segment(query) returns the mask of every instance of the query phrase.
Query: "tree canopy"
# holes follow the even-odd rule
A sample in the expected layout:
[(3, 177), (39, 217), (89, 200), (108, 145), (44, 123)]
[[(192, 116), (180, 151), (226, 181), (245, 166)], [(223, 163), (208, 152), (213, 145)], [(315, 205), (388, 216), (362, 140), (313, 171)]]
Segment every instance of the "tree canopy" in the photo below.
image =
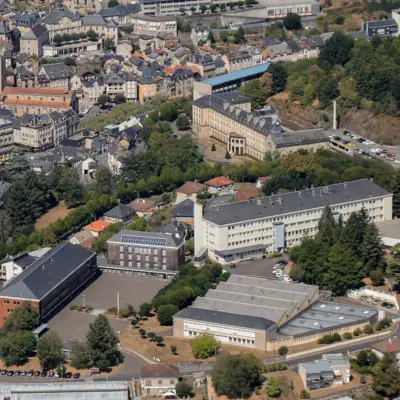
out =
[(283, 19), (283, 24), (287, 30), (298, 30), (302, 28), (300, 16), (296, 13), (291, 13), (289, 12)]
[(62, 346), (62, 342), (60, 338), (55, 331), (50, 331), (39, 338), (37, 345), (37, 355), (41, 364), (42, 368), (56, 368), (60, 364), (63, 359)]
[(218, 353), (220, 347), (220, 343), (212, 336), (208, 335), (198, 335), (196, 338), (191, 340), (192, 352), (195, 358), (199, 358), (204, 359), (209, 357)]
[(261, 84), (259, 79), (249, 81), (240, 87), (239, 91), (251, 99), (252, 109), (259, 109), (264, 107), (267, 99), (267, 95)]

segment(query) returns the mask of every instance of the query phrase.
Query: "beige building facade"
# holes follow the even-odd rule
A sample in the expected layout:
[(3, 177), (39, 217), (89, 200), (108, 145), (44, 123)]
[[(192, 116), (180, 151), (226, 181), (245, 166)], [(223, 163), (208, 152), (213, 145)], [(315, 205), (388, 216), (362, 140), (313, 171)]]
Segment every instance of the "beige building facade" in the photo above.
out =
[(203, 96), (194, 101), (192, 111), (193, 131), (198, 135), (214, 138), (226, 144), (229, 153), (239, 155), (248, 155), (259, 160), (263, 160), (266, 153), (278, 150), (281, 154), (296, 151), (300, 148), (312, 151), (322, 148), (329, 148), (329, 136), (321, 129), (313, 129), (294, 132), (283, 131), (278, 118), (274, 110), (270, 108), (261, 112), (251, 112), (251, 101), (236, 91)]
[(368, 179), (354, 181), (259, 198), (246, 201), (222, 204), (218, 206), (195, 204), (194, 214), (195, 220), (195, 256), (199, 258), (205, 254), (211, 259), (223, 264), (234, 263), (244, 259), (248, 259), (299, 245), (305, 236), (313, 237), (318, 232), (318, 223), (325, 207), (329, 205), (336, 216), (341, 215), (344, 221), (348, 219), (351, 213), (359, 211), (363, 208), (367, 211), (372, 221), (377, 223), (392, 220), (392, 201), (393, 195)]

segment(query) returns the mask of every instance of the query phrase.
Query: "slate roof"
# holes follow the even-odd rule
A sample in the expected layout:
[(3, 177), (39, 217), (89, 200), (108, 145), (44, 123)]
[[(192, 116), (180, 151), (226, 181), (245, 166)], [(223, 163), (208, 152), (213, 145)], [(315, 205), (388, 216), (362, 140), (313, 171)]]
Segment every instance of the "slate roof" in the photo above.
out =
[(69, 77), (69, 72), (64, 63), (60, 61), (60, 63), (51, 64), (47, 64), (42, 66), (42, 70), (44, 70), (44, 74), (39, 74), (39, 77), (43, 76), (47, 78), (51, 81), (56, 80), (65, 79)]
[(115, 73), (111, 73), (106, 76), (105, 81), (106, 84), (114, 84), (118, 83), (121, 84), (125, 82), (125, 81), (122, 77)]
[(310, 189), (301, 190), (296, 192), (282, 193), (277, 195), (269, 196), (243, 202), (230, 203), (211, 206), (206, 205), (203, 214), (203, 218), (218, 225), (232, 224), (238, 222), (252, 220), (303, 211), (331, 206), (338, 204), (359, 201), (365, 199), (390, 196), (391, 193), (367, 179), (363, 179), (354, 181)]
[(0, 35), (10, 34), (11, 30), (6, 20), (0, 20)]
[(48, 293), (56, 287), (81, 265), (93, 256), (93, 253), (81, 247), (67, 243), (58, 246), (52, 249), (46, 254), (35, 261), (20, 274), (8, 283), (0, 292), (0, 297), (17, 298), (32, 300), (40, 300)]
[(109, 17), (122, 16), (126, 15), (139, 13), (141, 11), (141, 7), (139, 3), (134, 3), (132, 4), (121, 4), (111, 8), (105, 8), (101, 10), (98, 14), (102, 16), (103, 17)]
[(176, 218), (193, 218), (194, 216), (194, 201), (188, 198), (183, 201), (177, 205), (173, 208), (173, 217)]
[(135, 215), (135, 211), (127, 205), (123, 204), (120, 204), (103, 214), (103, 216), (108, 216), (106, 217), (123, 219)]
[(205, 321), (207, 322), (253, 329), (264, 331), (274, 326), (276, 323), (265, 318), (237, 314), (220, 311), (198, 308), (191, 306), (180, 311), (174, 315), (174, 318), (195, 320), (198, 321)]
[(36, 24), (32, 29), (21, 36), (21, 39), (37, 39), (41, 37), (47, 33), (47, 29), (44, 25), (40, 24)]
[(16, 55), (15, 60), (17, 63), (22, 64), (31, 59), (33, 59), (33, 57), (29, 54), (23, 53), (19, 53), (21, 54)]
[(85, 26), (102, 26), (107, 25), (107, 23), (101, 15), (95, 14), (85, 16), (82, 20), (82, 25)]
[(171, 222), (167, 224), (160, 227), (160, 232), (172, 234), (178, 233), (181, 235), (186, 235), (188, 232), (193, 231), (193, 226), (188, 223), (187, 223), (180, 221), (171, 221)]
[(65, 18), (69, 18), (72, 22), (79, 20), (80, 18), (78, 14), (75, 14), (67, 10), (54, 9), (40, 21), (44, 24), (57, 24), (61, 19)]
[(48, 114), (35, 115), (31, 114), (26, 114), (22, 117), (21, 121), (21, 125), (37, 129), (50, 124), (53, 122)]
[(368, 24), (368, 28), (378, 28), (391, 26), (396, 25), (397, 27), (397, 24), (395, 20), (393, 19), (383, 19), (385, 20), (374, 21), (370, 21), (365, 24)]

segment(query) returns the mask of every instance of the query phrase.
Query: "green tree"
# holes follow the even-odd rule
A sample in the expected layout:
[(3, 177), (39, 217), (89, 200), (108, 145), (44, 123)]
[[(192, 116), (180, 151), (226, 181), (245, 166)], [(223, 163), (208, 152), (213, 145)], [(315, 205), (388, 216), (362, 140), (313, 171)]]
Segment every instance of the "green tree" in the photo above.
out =
[(87, 38), (87, 32), (81, 32), (79, 35), (82, 40)]
[(246, 42), (244, 28), (241, 26), (235, 31), (234, 36), (234, 40), (236, 44), (243, 43), (245, 43)]
[(282, 356), (287, 354), (289, 350), (287, 346), (281, 346), (278, 350), (279, 355), (283, 355)]
[(74, 41), (79, 41), (80, 39), (80, 35), (76, 33), (72, 33), (71, 36), (71, 40)]
[(361, 269), (362, 263), (356, 260), (354, 256), (348, 252), (348, 251), (344, 246), (339, 243), (335, 243), (329, 250), (325, 264), (325, 269), (326, 271), (323, 277), (324, 287), (327, 289), (332, 291), (334, 295), (340, 296), (345, 294), (348, 289), (355, 288), (360, 285), (361, 277)]
[(41, 364), (42, 368), (55, 368), (61, 363), (63, 359), (62, 346), (62, 342), (60, 338), (55, 331), (48, 332), (39, 339), (37, 345), (37, 355)]
[(273, 397), (279, 397), (281, 393), (281, 391), (278, 380), (276, 378), (272, 377), (270, 377), (267, 382), (266, 387), (266, 391), (268, 396)]
[(260, 384), (261, 378), (261, 372), (259, 366), (255, 363), (253, 358), (248, 358), (247, 355), (227, 355), (218, 357), (213, 367), (211, 374), (214, 388), (218, 396), (224, 395), (230, 398), (245, 398), (250, 396), (256, 386)]
[(334, 218), (332, 210), (329, 206), (326, 206), (324, 210), (318, 223), (318, 227), (317, 240), (325, 244), (330, 246), (334, 244), (338, 239), (337, 225)]
[(176, 393), (179, 397), (180, 398), (186, 398), (190, 396), (192, 394), (193, 388), (186, 380), (182, 380), (177, 383), (175, 387)]
[(210, 9), (212, 13), (214, 13), (218, 7), (217, 4), (210, 4)]
[(225, 3), (221, 3), (219, 7), (220, 7), (220, 11), (223, 12), (225, 12), (227, 7)]
[(6, 243), (8, 239), (12, 232), (12, 222), (10, 217), (7, 211), (5, 210), (0, 210), (0, 245)]
[(191, 124), (190, 120), (188, 116), (184, 114), (180, 114), (177, 120), (176, 125), (179, 130), (184, 131), (189, 130), (191, 126)]
[(239, 91), (249, 98), (251, 99), (252, 109), (259, 109), (264, 107), (267, 99), (266, 93), (262, 87), (259, 79), (249, 81), (240, 87)]
[(302, 28), (300, 16), (298, 14), (294, 13), (288, 13), (283, 19), (283, 24), (286, 29), (291, 30), (298, 30)]
[(3, 332), (0, 336), (0, 357), (3, 361), (6, 367), (8, 367), (11, 365), (22, 365), (27, 361), (28, 355), (34, 351), (36, 343), (36, 339), (32, 332), (26, 331), (15, 331), (11, 332)]
[(228, 150), (227, 152), (226, 150), (225, 159), (227, 159), (227, 160), (231, 159), (231, 156)]
[(89, 326), (89, 331), (87, 334), (87, 340), (89, 353), (94, 364), (99, 368), (104, 370), (111, 366), (117, 365), (123, 361), (123, 355), (118, 348), (118, 337), (111, 327), (107, 318), (101, 313)]
[(147, 332), (147, 337), (150, 338), (151, 341), (154, 341), (154, 339), (156, 336), (157, 335), (153, 332)]
[(21, 305), (14, 309), (13, 313), (5, 320), (4, 328), (3, 329), (7, 331), (30, 331), (34, 329), (39, 326), (40, 319), (39, 314), (36, 308), (31, 305), (33, 304), (29, 301), (24, 301)]
[(397, 172), (395, 176), (395, 182), (393, 188), (393, 216), (399, 219), (400, 215), (400, 172)]
[(351, 58), (351, 52), (354, 46), (354, 41), (351, 37), (346, 35), (341, 32), (335, 32), (326, 42), (320, 53), (318, 62), (322, 67), (324, 64), (324, 62), (331, 66), (339, 64), (344, 66)]
[(379, 268), (383, 265), (384, 253), (385, 255), (383, 242), (382, 242), (379, 230), (373, 222), (369, 222), (366, 230), (364, 234), (361, 251), (361, 256), (362, 256), (366, 271), (368, 273), (372, 270)]
[(371, 271), (370, 276), (371, 282), (372, 280), (373, 285), (378, 286), (383, 285), (384, 283), (384, 275), (382, 270), (380, 269), (375, 270)]
[(211, 43), (215, 43), (216, 41), (216, 40), (212, 31), (210, 30), (209, 32), (208, 39), (210, 42)]
[(207, 335), (200, 335), (191, 341), (192, 352), (195, 358), (200, 358), (204, 359), (209, 357), (213, 355), (216, 355), (220, 347), (220, 343), (213, 336)]
[(203, 4), (203, 5), (200, 6), (200, 10), (202, 14), (203, 13), (204, 15), (205, 11), (207, 11), (208, 7), (207, 6)]
[(145, 316), (149, 316), (153, 309), (153, 307), (151, 303), (145, 302), (140, 305), (139, 314), (141, 317)]
[(106, 94), (101, 94), (103, 95), (100, 95), (97, 101), (97, 103), (101, 106), (105, 106), (106, 104), (111, 102), (111, 97)]
[(64, 42), (69, 42), (73, 39), (71, 39), (71, 35), (67, 33), (65, 33), (62, 35), (63, 41)]
[(118, 0), (109, 0), (108, 3), (108, 8), (111, 8), (116, 6), (120, 4), (119, 3)]
[(63, 378), (65, 373), (66, 373), (66, 367), (63, 365), (61, 364), (57, 366), (56, 371), (57, 375), (62, 378)]
[(228, 32), (224, 31), (221, 31), (219, 34), (220, 39), (225, 43), (227, 43), (229, 40), (229, 36)]
[(53, 39), (53, 41), (56, 45), (60, 45), (64, 40), (63, 36), (59, 34), (56, 34)]
[(171, 304), (164, 304), (166, 305), (161, 305), (157, 311), (157, 318), (161, 325), (172, 325), (173, 319), (173, 317), (179, 310), (175, 305)]
[(73, 341), (71, 345), (70, 360), (71, 366), (77, 369), (83, 369), (88, 368), (92, 366), (92, 362), (87, 345), (83, 342)]
[(306, 390), (302, 390), (300, 394), (300, 398), (303, 399), (310, 399), (310, 395), (308, 391)]
[(154, 342), (158, 343), (157, 344), (157, 346), (159, 346), (163, 343), (164, 339), (162, 336), (157, 336), (154, 338)]
[(87, 38), (92, 41), (94, 41), (98, 40), (99, 36), (98, 35), (93, 29), (89, 29), (87, 33)]
[(126, 99), (124, 95), (120, 94), (118, 95), (116, 95), (114, 99), (114, 102), (117, 104), (125, 103), (126, 101)]
[(381, 364), (381, 369), (374, 374), (373, 387), (377, 393), (386, 397), (392, 398), (399, 394), (400, 390), (400, 372), (398, 366), (394, 364), (395, 360), (394, 359), (393, 354), (386, 353), (383, 358)]
[(11, 157), (7, 166), (6, 167), (6, 173), (9, 178), (12, 182), (14, 182), (24, 177), (25, 172), (29, 170), (30, 166), (25, 154), (21, 153), (16, 153), (11, 155)]
[(63, 168), (62, 175), (60, 179), (60, 187), (62, 191), (62, 197), (70, 208), (78, 204), (83, 202), (85, 198), (85, 187), (81, 184), (78, 173), (75, 169), (69, 168)]
[(94, 189), (96, 194), (100, 195), (105, 194), (112, 194), (114, 185), (113, 178), (112, 174), (110, 170), (107, 166), (101, 166), (96, 169), (95, 182), (95, 184)]
[(282, 62), (277, 62), (271, 64), (268, 70), (268, 72), (272, 74), (273, 81), (272, 85), (272, 89), (274, 93), (278, 93), (285, 90), (287, 80), (288, 76), (288, 73), (284, 63)]
[(338, 86), (338, 82), (333, 78), (332, 77), (328, 77), (327, 79), (322, 80), (318, 86), (316, 91), (321, 107), (325, 108), (326, 107), (330, 104), (332, 100), (338, 97), (340, 93)]
[(345, 17), (343, 16), (337, 16), (335, 20), (335, 23), (338, 25), (343, 25), (345, 21)]

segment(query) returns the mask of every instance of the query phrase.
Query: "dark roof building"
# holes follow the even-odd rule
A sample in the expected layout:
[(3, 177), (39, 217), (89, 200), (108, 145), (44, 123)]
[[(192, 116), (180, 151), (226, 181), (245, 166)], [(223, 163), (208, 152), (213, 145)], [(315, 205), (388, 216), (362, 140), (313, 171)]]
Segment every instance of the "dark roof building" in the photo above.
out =
[(363, 30), (365, 30), (370, 38), (375, 35), (379, 35), (384, 37), (393, 36), (397, 34), (399, 29), (396, 20), (392, 19), (382, 19), (384, 20), (366, 22), (363, 27)]
[(188, 198), (176, 205), (173, 209), (173, 218), (180, 220), (181, 219), (193, 219), (194, 215), (194, 203), (192, 199)]
[(57, 246), (31, 264), (20, 274), (9, 282), (0, 292), (0, 298), (4, 300), (0, 302), (0, 325), (4, 324), (4, 320), (13, 309), (12, 304), (18, 303), (25, 301), (31, 301), (38, 309), (41, 319), (45, 319), (57, 311), (58, 308), (70, 295), (76, 291), (92, 277), (97, 273), (96, 256), (95, 254), (81, 247), (68, 243)]
[(125, 204), (119, 204), (113, 208), (105, 213), (103, 214), (103, 218), (105, 221), (114, 223), (117, 222), (123, 222), (125, 223), (132, 220), (133, 217), (136, 213), (132, 208)]

